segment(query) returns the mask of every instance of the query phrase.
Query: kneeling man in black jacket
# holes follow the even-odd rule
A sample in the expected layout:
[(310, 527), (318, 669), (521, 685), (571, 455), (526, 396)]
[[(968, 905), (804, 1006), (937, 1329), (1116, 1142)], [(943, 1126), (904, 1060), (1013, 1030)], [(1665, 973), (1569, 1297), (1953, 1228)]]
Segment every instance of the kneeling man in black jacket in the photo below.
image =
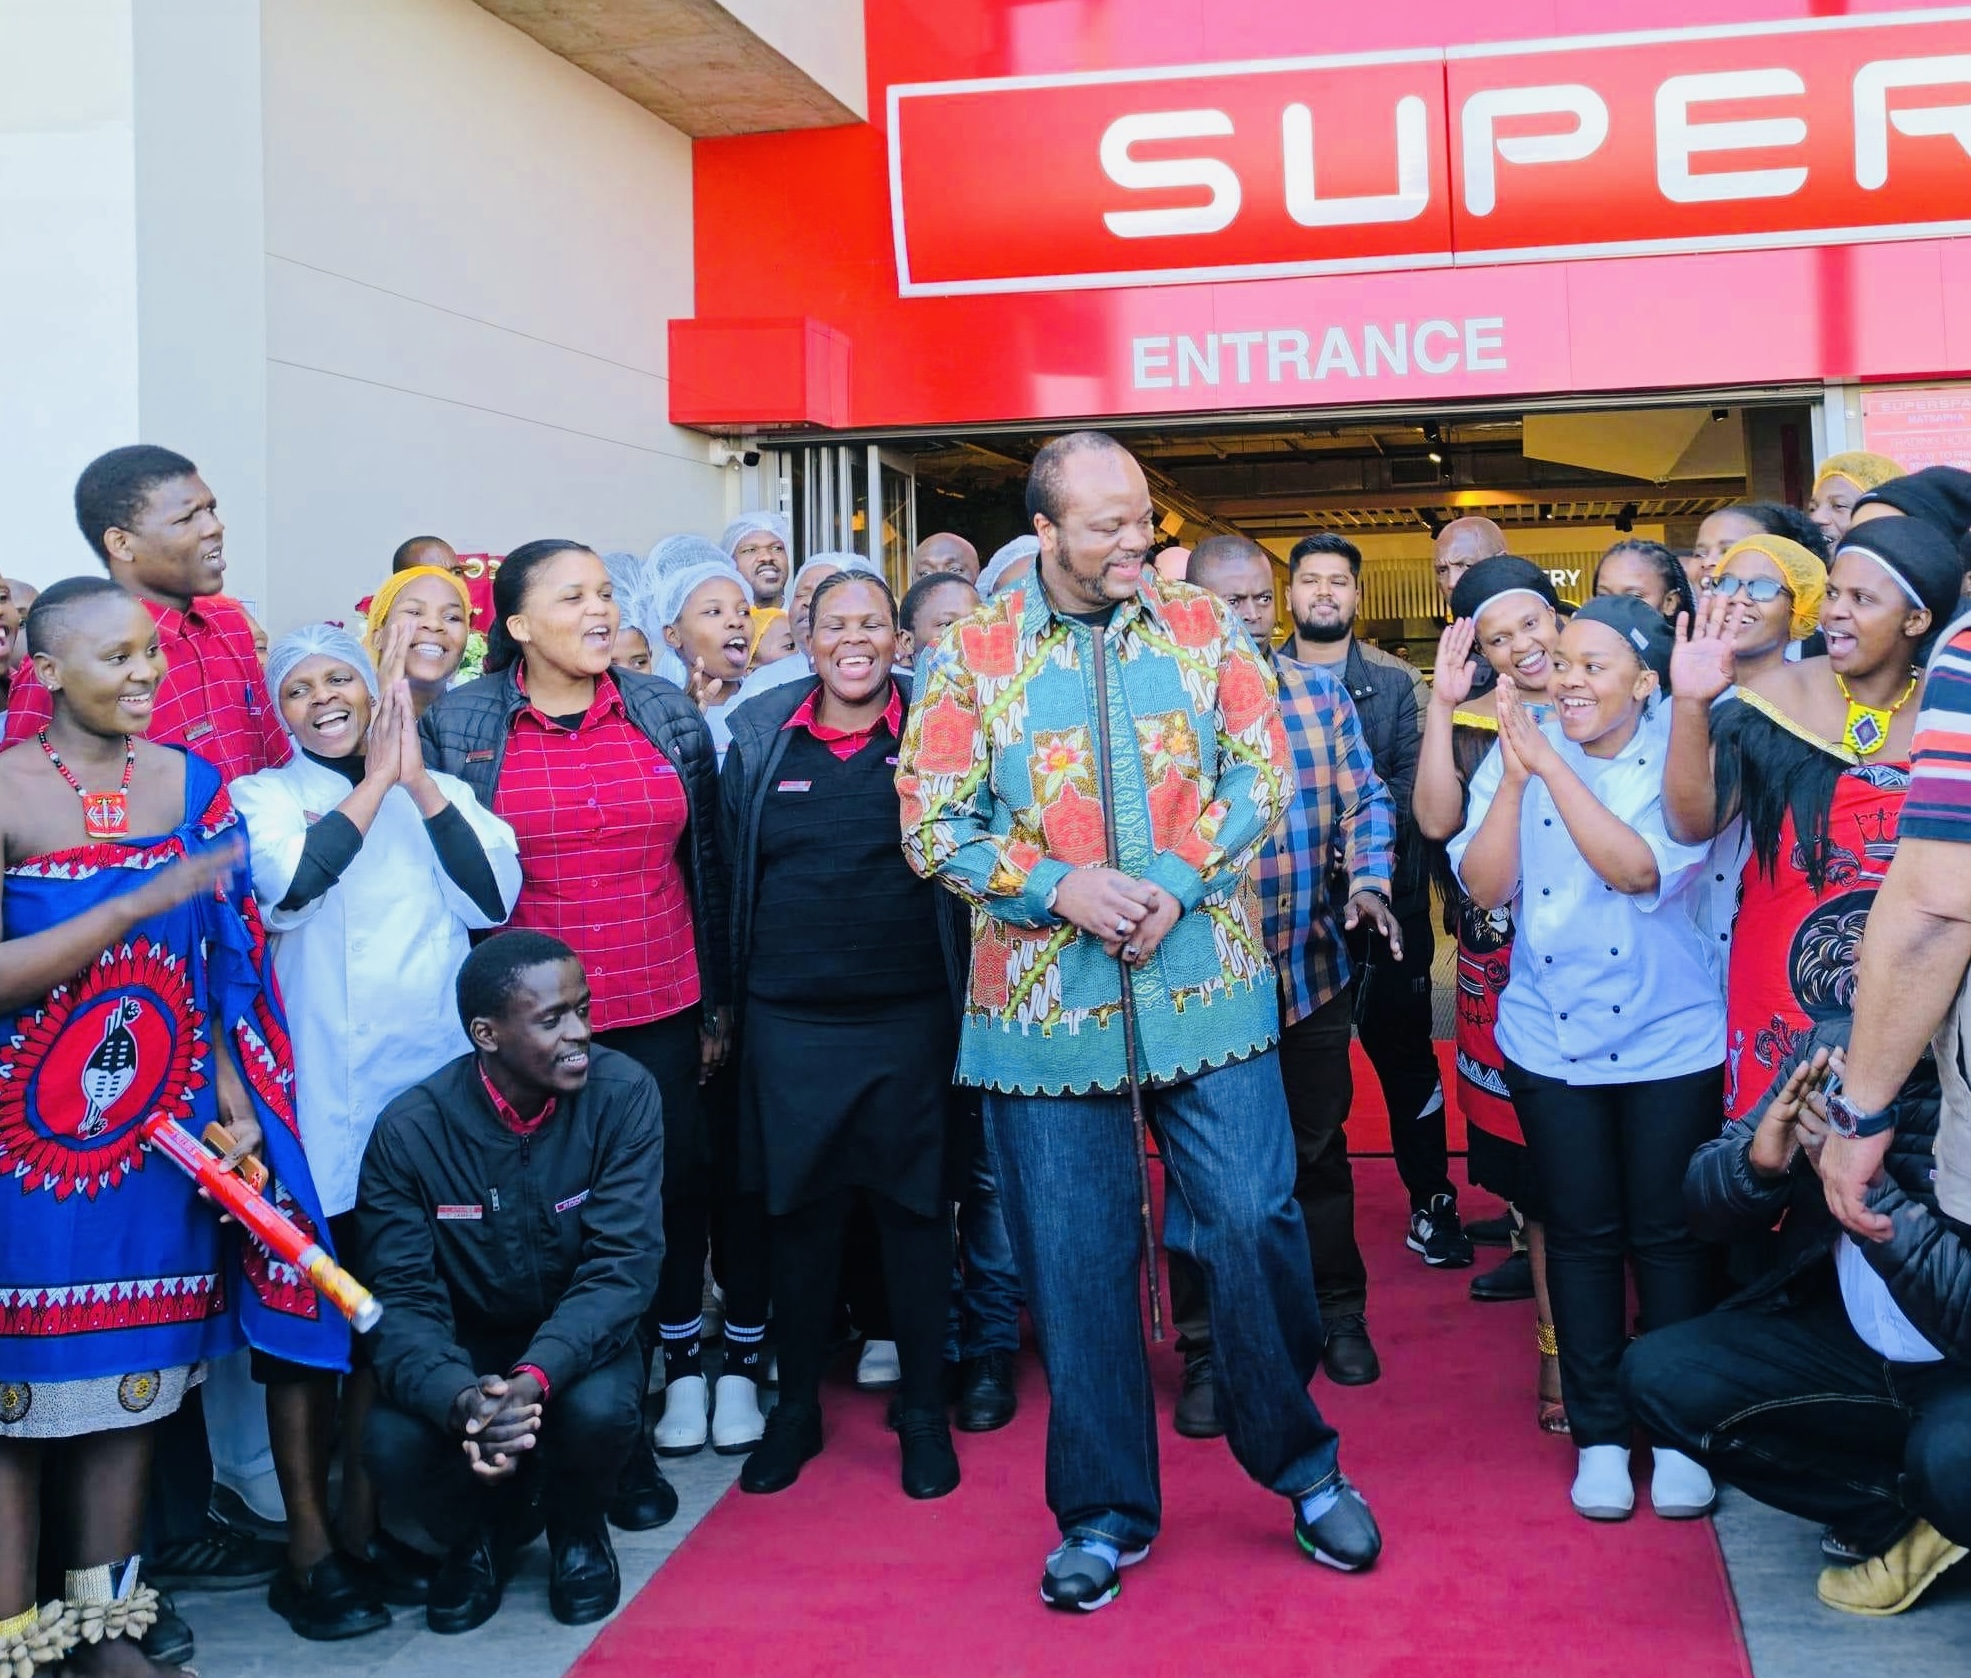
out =
[(1840, 1071), (1846, 1023), (1820, 1026), (1780, 1078), (1758, 1123), (1738, 1119), (1691, 1158), (1683, 1194), (1691, 1229), (1702, 1241), (1741, 1242), (1765, 1238), (1779, 1221), (1776, 1251), (1765, 1273), (1715, 1313), (1646, 1335), (1629, 1347), (1620, 1374), (1632, 1412), (1656, 1437), (1702, 1461), (1712, 1475), (1762, 1502), (1825, 1525), (1819, 1599), (1829, 1607), (1875, 1617), (1904, 1611), (1971, 1546), (1971, 1231), (1939, 1210), (1932, 1177), (1941, 1096), (1933, 1061), (1920, 1062), (1896, 1101), (1895, 1140), (1867, 1203), (1893, 1226), (1886, 1239), (1859, 1243), (1834, 1222), (1816, 1172), (1828, 1129), (1820, 1087)]
[(428, 1530), (449, 1548), (426, 1607), (432, 1631), (469, 1631), (496, 1613), (512, 1549), (529, 1535), (524, 1510), (540, 1495), (551, 1548), (550, 1609), (567, 1625), (601, 1619), (618, 1605), (621, 1581), (603, 1514), (642, 1421), (643, 1369), (636, 1328), (654, 1293), (663, 1256), (660, 1101), (656, 1084), (634, 1060), (591, 1043), (588, 984), (579, 959), (557, 938), (515, 930), (474, 949), (457, 978), (458, 1010), (475, 1049), (403, 1093), (382, 1113), (364, 1155), (356, 1213), (360, 1273), (385, 1307), (370, 1344), (381, 1394), (366, 1428), (365, 1454), (378, 1484), (408, 1497)]

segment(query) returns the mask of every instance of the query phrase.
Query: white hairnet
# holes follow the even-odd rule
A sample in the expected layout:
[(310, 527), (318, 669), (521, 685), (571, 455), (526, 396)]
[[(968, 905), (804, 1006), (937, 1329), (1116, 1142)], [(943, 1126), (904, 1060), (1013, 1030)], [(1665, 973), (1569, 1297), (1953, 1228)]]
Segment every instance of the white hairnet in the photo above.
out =
[(995, 551), (980, 573), (977, 586), (982, 597), (989, 597), (995, 592), (1006, 572), (1022, 560), (1036, 560), (1040, 550), (1039, 538), (1034, 535), (1025, 535), (1013, 539)]
[(320, 655), (347, 664), (361, 676), (373, 700), (378, 696), (378, 679), (369, 657), (357, 637), (342, 627), (328, 622), (319, 622), (299, 627), (270, 646), (266, 668), (267, 690), (278, 699), (279, 690), (289, 674), (309, 657)]
[(790, 577), (783, 595), (782, 606), (791, 613), (793, 598), (802, 577), (817, 568), (829, 571), (854, 571), (878, 577), (882, 576), (881, 569), (865, 556), (851, 552), (830, 551), (811, 554)]
[(729, 555), (733, 554), (740, 542), (748, 535), (756, 532), (767, 533), (778, 539), (791, 554), (793, 542), (790, 521), (786, 515), (773, 510), (761, 510), (742, 514), (729, 523), (720, 537), (718, 545)]
[(685, 687), (688, 673), (678, 653), (663, 642), (662, 634), (682, 616), (692, 595), (708, 582), (725, 579), (737, 586), (750, 609), (752, 592), (725, 554), (696, 538), (672, 538), (667, 540), (688, 540), (710, 549), (714, 557), (664, 572), (657, 579), (652, 593), (650, 614), (645, 632), (654, 653), (662, 654), (655, 672)]
[(622, 627), (636, 629), (653, 641), (654, 637), (646, 626), (655, 571), (647, 560), (633, 553), (617, 550), (600, 555), (612, 583), (621, 618)]
[(655, 544), (647, 556), (650, 569), (660, 574), (668, 574), (689, 566), (705, 563), (730, 564), (730, 556), (726, 550), (698, 535), (685, 533), (666, 537)]

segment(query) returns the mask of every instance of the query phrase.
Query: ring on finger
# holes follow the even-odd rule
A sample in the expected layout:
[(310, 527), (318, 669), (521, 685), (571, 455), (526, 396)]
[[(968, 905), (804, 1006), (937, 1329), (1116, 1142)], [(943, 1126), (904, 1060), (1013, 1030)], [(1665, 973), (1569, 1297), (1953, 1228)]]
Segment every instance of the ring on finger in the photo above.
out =
[(1125, 917), (1119, 916), (1116, 925), (1117, 936), (1126, 936), (1134, 930), (1133, 923)]

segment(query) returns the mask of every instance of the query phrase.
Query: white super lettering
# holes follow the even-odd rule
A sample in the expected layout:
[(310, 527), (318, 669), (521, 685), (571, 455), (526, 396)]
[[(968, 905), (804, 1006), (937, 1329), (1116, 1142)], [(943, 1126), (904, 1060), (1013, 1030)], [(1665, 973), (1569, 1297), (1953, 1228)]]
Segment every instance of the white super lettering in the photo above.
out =
[(1908, 137), (1952, 137), (1971, 156), (1971, 104), (1958, 104), (1888, 112), (1888, 92), (1897, 89), (1971, 83), (1971, 54), (1866, 63), (1856, 74), (1853, 92), (1856, 182), (1862, 189), (1875, 190), (1887, 185), (1889, 173), (1888, 127)]
[(1139, 389), (1171, 387), (1173, 381), (1169, 372), (1171, 339), (1167, 336), (1136, 337), (1132, 342), (1133, 385)]
[(1701, 103), (1799, 95), (1805, 93), (1805, 81), (1791, 69), (1763, 69), (1674, 76), (1659, 85), (1655, 98), (1658, 185), (1664, 196), (1675, 203), (1699, 203), (1791, 196), (1805, 184), (1809, 171), (1803, 167), (1692, 173), (1690, 160), (1699, 153), (1798, 146), (1807, 138), (1807, 123), (1797, 116), (1718, 122), (1692, 122), (1689, 107)]
[[(1413, 357), (1418, 370), (1426, 374), (1439, 375), (1454, 371), (1459, 364), (1460, 352), (1457, 346), (1462, 335), (1458, 326), (1440, 319), (1425, 321), (1417, 327), (1412, 338)], [(1427, 340), (1442, 338), (1450, 340), (1453, 347), (1441, 355), (1434, 355), (1427, 350)]]
[[(1510, 163), (1523, 165), (1573, 162), (1588, 158), (1602, 146), (1609, 133), (1609, 113), (1605, 101), (1591, 89), (1578, 83), (1539, 87), (1488, 89), (1474, 94), (1464, 105), (1462, 120), (1465, 201), (1471, 215), (1488, 216), (1498, 203), (1494, 154)], [(1551, 134), (1494, 136), (1498, 118), (1570, 114), (1575, 119), (1573, 129)]]
[(1395, 193), (1323, 200), (1317, 194), (1313, 115), (1307, 104), (1288, 104), (1282, 115), (1282, 132), (1286, 207), (1293, 220), (1302, 227), (1323, 227), (1411, 221), (1422, 214), (1430, 203), (1428, 110), (1422, 98), (1408, 94), (1397, 101), (1395, 115), (1397, 162), (1397, 189)]
[(1121, 239), (1216, 233), (1230, 225), (1241, 207), (1242, 189), (1236, 172), (1220, 159), (1198, 157), (1139, 161), (1131, 155), (1130, 146), (1140, 141), (1224, 137), (1235, 132), (1229, 115), (1215, 109), (1126, 115), (1110, 124), (1099, 143), (1102, 169), (1118, 185), (1133, 191), (1205, 188), (1211, 195), (1208, 203), (1188, 207), (1107, 212), (1102, 219), (1110, 232)]

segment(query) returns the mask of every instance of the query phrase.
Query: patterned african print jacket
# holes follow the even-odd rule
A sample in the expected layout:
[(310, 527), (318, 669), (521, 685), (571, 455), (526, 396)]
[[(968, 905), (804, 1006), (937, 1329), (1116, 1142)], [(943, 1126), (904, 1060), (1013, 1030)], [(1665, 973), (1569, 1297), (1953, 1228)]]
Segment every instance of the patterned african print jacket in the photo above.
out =
[(959, 1082), (1006, 1092), (1065, 1094), (1126, 1087), (1119, 963), (1046, 906), (1069, 870), (1106, 861), (1096, 704), (1098, 656), (1110, 723), (1119, 867), (1172, 893), (1186, 911), (1150, 959), (1132, 972), (1141, 1077), (1166, 1083), (1264, 1051), (1278, 1036), (1277, 992), (1257, 900), (1245, 873), (1295, 790), (1293, 759), (1279, 714), (1273, 673), (1224, 603), (1206, 591), (1146, 573), (1138, 595), (1119, 604), (1105, 629), (1056, 612), (1037, 583), (1011, 591), (952, 628), (918, 674), (918, 699), (905, 734), (898, 773), (905, 855), (913, 867), (974, 905), (970, 988), (962, 1031)]

